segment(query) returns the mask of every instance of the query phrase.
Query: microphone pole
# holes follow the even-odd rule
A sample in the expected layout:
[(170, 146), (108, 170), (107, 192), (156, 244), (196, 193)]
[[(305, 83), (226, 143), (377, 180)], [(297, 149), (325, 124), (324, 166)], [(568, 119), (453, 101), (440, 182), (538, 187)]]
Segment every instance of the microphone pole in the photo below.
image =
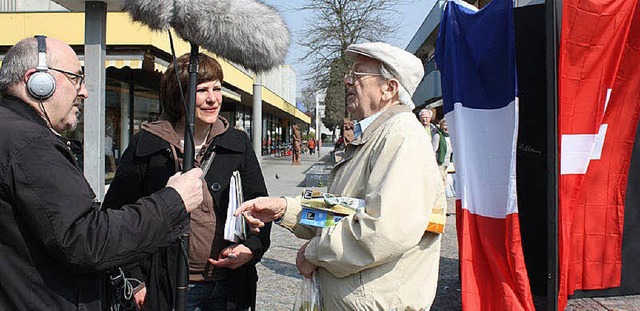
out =
[[(183, 173), (188, 171), (194, 167), (194, 158), (195, 154), (194, 143), (194, 132), (195, 126), (194, 122), (195, 116), (195, 96), (198, 78), (199, 55), (199, 49), (198, 45), (191, 43), (190, 61), (188, 66), (189, 78), (189, 85), (187, 91), (187, 102), (185, 114), (184, 152), (183, 163)], [(186, 294), (188, 283), (188, 259), (189, 239), (190, 233), (186, 232), (179, 237), (179, 251), (177, 265), (176, 292), (175, 311), (182, 311), (186, 310)]]

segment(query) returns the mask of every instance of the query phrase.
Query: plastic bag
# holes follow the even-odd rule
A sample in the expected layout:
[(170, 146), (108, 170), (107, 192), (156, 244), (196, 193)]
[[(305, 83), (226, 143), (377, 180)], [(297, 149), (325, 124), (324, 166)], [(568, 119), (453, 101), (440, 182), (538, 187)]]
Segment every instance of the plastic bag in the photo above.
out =
[(314, 273), (311, 279), (303, 277), (301, 282), (299, 291), (294, 304), (293, 311), (322, 311), (321, 299), (319, 286), (316, 277), (316, 273)]

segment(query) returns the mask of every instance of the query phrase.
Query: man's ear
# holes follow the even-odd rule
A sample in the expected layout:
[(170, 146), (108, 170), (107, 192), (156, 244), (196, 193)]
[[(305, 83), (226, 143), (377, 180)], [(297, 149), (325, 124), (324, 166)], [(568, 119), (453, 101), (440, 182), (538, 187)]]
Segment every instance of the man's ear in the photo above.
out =
[(26, 84), (29, 79), (36, 71), (36, 69), (34, 68), (31, 69), (28, 69), (23, 76), (23, 82), (24, 82), (26, 86)]
[(386, 81), (383, 91), (383, 100), (388, 101), (392, 100), (395, 97), (397, 97), (399, 84), (397, 80), (393, 79), (389, 79), (391, 80)]

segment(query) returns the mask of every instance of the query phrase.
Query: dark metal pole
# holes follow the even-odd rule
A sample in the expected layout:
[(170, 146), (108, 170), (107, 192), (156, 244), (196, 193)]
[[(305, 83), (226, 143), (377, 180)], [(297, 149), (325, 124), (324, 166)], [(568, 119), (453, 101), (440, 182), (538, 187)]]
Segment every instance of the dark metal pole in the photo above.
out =
[[(193, 137), (195, 126), (194, 122), (195, 116), (195, 96), (198, 78), (198, 70), (199, 60), (198, 58), (199, 48), (196, 44), (191, 44), (191, 49), (189, 66), (188, 70), (189, 74), (189, 86), (187, 90), (187, 105), (185, 115), (184, 152), (183, 163), (183, 172), (186, 172), (194, 167), (194, 159), (195, 153)], [(188, 283), (188, 265), (189, 231), (180, 236), (179, 241), (179, 253), (177, 265), (177, 270), (175, 310), (180, 311), (186, 310), (186, 294)]]
[(557, 3), (562, 4), (561, 0), (545, 0), (545, 7), (546, 43), (546, 56), (547, 70), (546, 74), (547, 110), (547, 211), (547, 275), (546, 279), (547, 297), (547, 311), (558, 311), (558, 257), (558, 163), (558, 78), (557, 60), (558, 54), (558, 20)]

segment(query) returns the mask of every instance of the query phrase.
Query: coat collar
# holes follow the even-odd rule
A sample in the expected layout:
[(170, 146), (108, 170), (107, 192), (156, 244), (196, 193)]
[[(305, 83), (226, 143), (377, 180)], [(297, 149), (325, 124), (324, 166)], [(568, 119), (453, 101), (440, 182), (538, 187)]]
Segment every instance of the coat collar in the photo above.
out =
[(0, 107), (4, 107), (14, 112), (28, 120), (48, 128), (45, 120), (31, 107), (26, 103), (18, 98), (11, 96), (5, 96), (0, 102)]
[[(140, 140), (136, 148), (136, 156), (140, 157), (144, 157), (165, 149), (169, 148), (170, 146), (169, 142), (147, 131), (142, 130)], [(219, 147), (236, 152), (241, 152), (244, 150), (242, 142), (239, 138), (239, 131), (231, 128), (228, 129), (228, 130), (214, 137), (210, 145), (215, 148)]]
[(412, 110), (406, 106), (399, 104), (391, 107), (382, 112), (366, 129), (360, 136), (350, 143), (349, 143), (345, 149), (344, 156), (342, 160), (335, 165), (331, 175), (335, 174), (336, 168), (348, 161), (353, 157), (355, 150), (359, 145), (364, 145), (383, 124), (393, 117), (401, 113), (406, 112), (411, 112)]
[(233, 128), (229, 128), (228, 130), (221, 134), (215, 137), (210, 145), (216, 145), (229, 150), (236, 152), (243, 152), (245, 148), (241, 135), (247, 135)]
[(372, 136), (375, 131), (380, 127), (388, 120), (398, 114), (405, 112), (409, 112), (413, 111), (408, 107), (400, 104), (398, 104), (388, 108), (379, 115), (365, 130), (360, 136), (350, 143), (352, 145), (361, 145), (366, 143)]
[(140, 132), (140, 136), (138, 144), (136, 146), (136, 157), (145, 157), (155, 153), (159, 151), (164, 150), (170, 147), (170, 143), (155, 135), (143, 129)]

